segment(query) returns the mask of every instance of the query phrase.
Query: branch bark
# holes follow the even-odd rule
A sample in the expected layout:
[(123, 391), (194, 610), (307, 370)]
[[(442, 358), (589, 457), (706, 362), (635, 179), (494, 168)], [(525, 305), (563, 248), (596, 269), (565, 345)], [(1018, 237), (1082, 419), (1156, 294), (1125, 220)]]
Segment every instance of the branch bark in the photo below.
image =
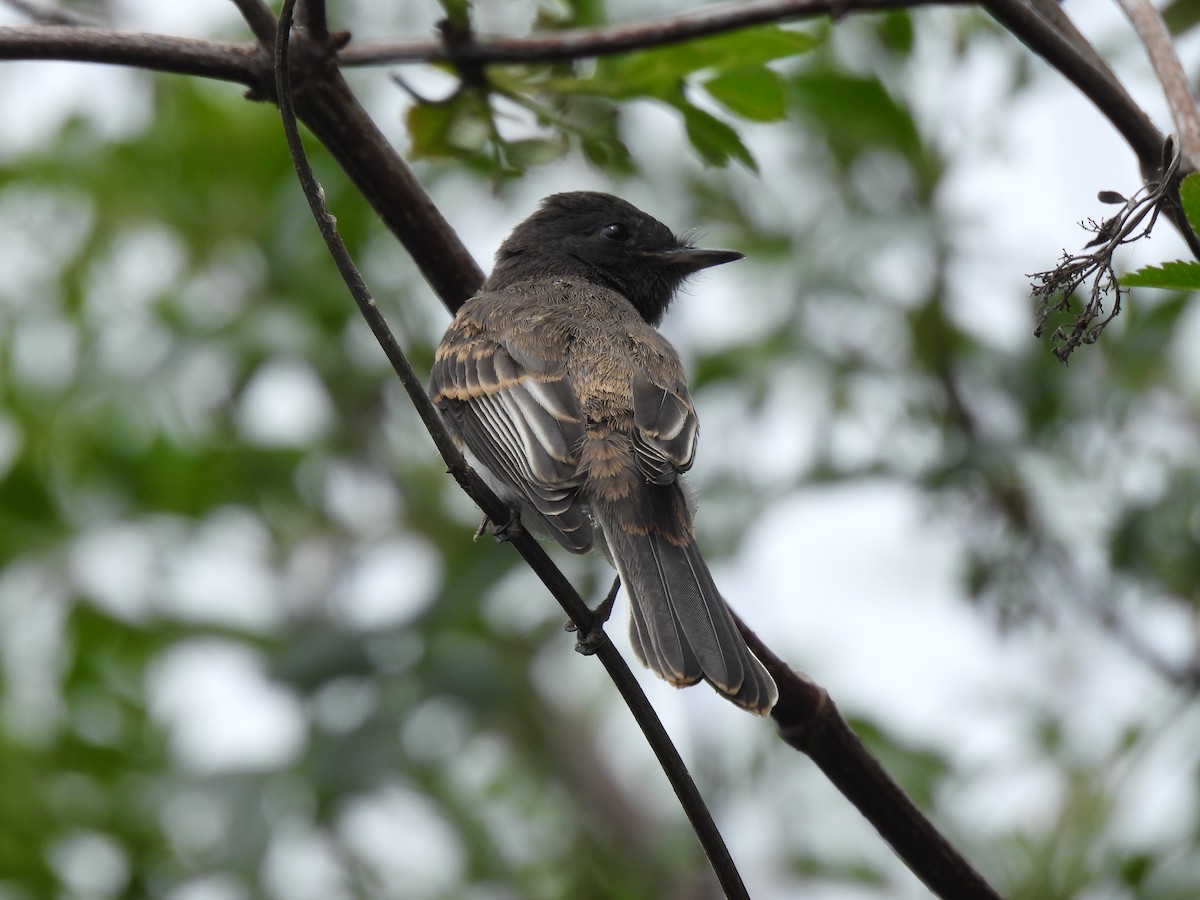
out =
[(274, 48), (277, 22), (273, 13), (263, 0), (233, 0), (246, 23), (262, 47), (269, 50)]
[[(1164, 152), (1165, 137), (1119, 82), (1108, 66), (1072, 25), (1060, 9), (1046, 15), (1021, 0), (985, 0), (982, 4), (995, 19), (1078, 87), (1119, 132), (1136, 154), (1144, 180), (1151, 185), (1162, 178), (1170, 160)], [(1196, 257), (1200, 259), (1200, 240), (1187, 222), (1175, 183), (1163, 210)], [(1037, 7), (1046, 7), (1048, 3), (1038, 0)]]
[[(527, 38), (470, 40), (448, 47), (439, 42), (348, 47), (335, 60), (335, 42), (319, 42), (295, 72), (294, 97), (297, 114), (328, 149), (401, 242), (448, 308), (454, 309), (482, 283), (482, 273), (414, 176), (361, 108), (338, 71), (338, 65), (363, 65), (422, 59), (472, 63), (541, 61), (603, 55), (671, 43), (767, 21), (929, 5), (948, 5), (949, 0), (762, 0), (717, 8), (671, 19)], [(895, 785), (851, 731), (824, 690), (791, 670), (743, 626), (743, 632), (781, 686), (781, 701), (774, 714), (782, 739), (809, 756), (863, 813), (926, 884), (944, 897), (994, 897), (998, 896)], [(129, 35), (97, 29), (29, 28), (0, 30), (0, 59), (69, 59), (130, 65), (244, 83), (264, 99), (277, 97), (270, 62), (257, 44), (220, 44), (149, 35)], [(1020, 0), (992, 0), (982, 6), (1077, 85), (1113, 122), (1147, 169), (1160, 165), (1162, 137), (1091, 47), (1075, 33)], [(592, 621), (585, 605), (532, 537), (518, 533), (512, 541), (585, 632)], [(453, 474), (490, 517), (503, 521), (508, 511), (483, 485), (439, 431), (440, 424), (430, 428)], [(606, 639), (596, 653), (619, 685), (627, 683), (628, 668)], [(239, 0), (239, 5), (261, 42), (267, 32), (257, 2)], [(311, 0), (309, 10), (318, 38), (324, 30), (323, 3)], [(405, 377), (411, 391), (424, 396), (412, 368)], [(384, 342), (389, 358), (398, 366), (404, 355)], [(631, 696), (627, 701), (634, 710), (647, 701)]]
[[(755, 0), (631, 24), (571, 30), (527, 37), (482, 39), (472, 35), (459, 35), (453, 40), (353, 44), (339, 49), (338, 62), (345, 67), (410, 62), (453, 62), (467, 67), (495, 63), (525, 63), (613, 55), (768, 22), (926, 6), (978, 5), (1081, 90), (1134, 150), (1147, 182), (1162, 176), (1164, 136), (1119, 82), (1100, 56), (1052, 0), (983, 0), (976, 5), (957, 0)], [(0, 59), (60, 59), (130, 65), (163, 71), (199, 75), (247, 84), (254, 98), (274, 97), (267, 73), (271, 61), (255, 57), (254, 45), (208, 43), (155, 35), (124, 34), (98, 29), (64, 29), (46, 26), (0, 29)], [(1165, 210), (1198, 258), (1200, 246), (1176, 200)], [(236, 0), (245, 15), (256, 0)], [(255, 13), (255, 34), (263, 29)], [(403, 232), (395, 233), (409, 247)]]
[(1200, 170), (1200, 119), (1195, 98), (1169, 32), (1159, 12), (1148, 0), (1117, 0), (1121, 6), (1141, 40), (1168, 102), (1183, 158), (1183, 169), (1187, 172)]
[(928, 6), (971, 5), (965, 0), (752, 0), (748, 2), (723, 4), (682, 14), (617, 25), (571, 29), (519, 37), (479, 37), (468, 35), (450, 45), (441, 40), (358, 43), (339, 54), (339, 61), (347, 67), (419, 62), (441, 62), (481, 64), (546, 62), (607, 56), (665, 45), (767, 23), (824, 16), (836, 19), (849, 14)]
[(891, 778), (844, 719), (827, 691), (795, 670), (773, 652), (735, 613), (735, 618), (747, 642), (771, 674), (780, 690), (780, 701), (771, 713), (783, 741), (810, 758), (837, 789), (854, 805), (930, 890), (940, 897), (967, 900), (999, 900), (1000, 895), (948, 841)]
[(169, 73), (203, 77), (236, 83), (255, 89), (269, 82), (269, 58), (255, 42), (224, 43), (152, 34), (126, 33), (102, 28), (31, 25), (18, 27), (0, 26), (0, 60), (47, 60), (110, 64), (140, 68)]
[[(355, 301), (392, 364), (402, 384), (448, 466), (471, 497), (496, 522), (505, 521), (511, 512), (470, 468), (449, 435), (419, 380), (375, 303), (337, 231), (334, 218), (324, 206), (323, 194), (307, 161), (296, 122), (291, 85), (290, 46), (293, 0), (285, 0), (278, 27), (276, 57), (276, 88), (287, 141), (302, 186), (323, 237)], [(749, 900), (749, 895), (725, 843), (684, 762), (620, 654), (602, 632), (592, 634), (596, 624), (590, 610), (528, 532), (515, 533), (510, 541), (551, 589), (580, 632), (592, 638), (594, 650), (617, 687), (663, 769), (699, 839), (727, 898)], [(325, 28), (311, 35), (318, 43), (297, 42), (307, 53), (300, 54), (317, 70), (308, 74), (309, 93), (319, 93), (323, 87), (345, 83), (332, 61), (335, 47)]]
[[(793, 672), (739, 622), (753, 648), (772, 661), (781, 686), (781, 700), (775, 717), (786, 742), (809, 755), (865, 815), (921, 879), (945, 897), (999, 897), (987, 883), (949, 843), (890, 778), (837, 712), (824, 690)], [(332, 65), (316, 77), (306, 75), (296, 88), (297, 108), (317, 135), (337, 143), (329, 148), (341, 162), (378, 179), (379, 171), (344, 155), (358, 144), (372, 148), (371, 153), (391, 152)], [(719, 839), (719, 833), (706, 837), (709, 819), (690, 777), (619, 653), (605, 637), (597, 654), (646, 734), (703, 842)], [(453, 474), (492, 520), (504, 521), (509, 512), (469, 469), (443, 429), (422, 389), (414, 389), (411, 374), (400, 374)], [(514, 536), (513, 543), (560, 601), (583, 633), (590, 631), (591, 615), (582, 602), (536, 541), (524, 533)], [(397, 156), (391, 164), (409, 193), (403, 205), (437, 210)], [(480, 285), (483, 273), (476, 270), (450, 282), (451, 294), (441, 294), (447, 306), (456, 307)], [(742, 896), (741, 878), (726, 872), (724, 842), (713, 866), (729, 896)], [(436, 230), (437, 258), (443, 260), (463, 251), (453, 230)], [(394, 353), (403, 358), (388, 330), (381, 341), (395, 365)], [(373, 303), (359, 303), (370, 322), (378, 315)], [(444, 284), (447, 263), (434, 268)], [(361, 136), (366, 130), (371, 137), (363, 142)]]

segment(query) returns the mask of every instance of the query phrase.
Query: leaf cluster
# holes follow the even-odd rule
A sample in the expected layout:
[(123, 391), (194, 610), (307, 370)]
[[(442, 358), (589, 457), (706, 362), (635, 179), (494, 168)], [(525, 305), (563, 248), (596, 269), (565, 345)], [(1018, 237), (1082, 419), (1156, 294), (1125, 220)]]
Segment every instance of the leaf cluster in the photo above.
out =
[(560, 159), (574, 143), (595, 166), (620, 168), (628, 165), (628, 152), (620, 133), (621, 104), (638, 99), (663, 104), (680, 114), (690, 146), (706, 165), (721, 167), (735, 161), (753, 170), (755, 162), (734, 126), (704, 106), (720, 108), (737, 119), (754, 122), (779, 122), (787, 112), (787, 90), (784, 75), (770, 64), (787, 62), (816, 48), (817, 40), (806, 32), (774, 26), (763, 26), (583, 63), (490, 67), (462, 80), (447, 98), (435, 101), (417, 97), (406, 118), (414, 157), (455, 158), (497, 176), (517, 176), (528, 168)]

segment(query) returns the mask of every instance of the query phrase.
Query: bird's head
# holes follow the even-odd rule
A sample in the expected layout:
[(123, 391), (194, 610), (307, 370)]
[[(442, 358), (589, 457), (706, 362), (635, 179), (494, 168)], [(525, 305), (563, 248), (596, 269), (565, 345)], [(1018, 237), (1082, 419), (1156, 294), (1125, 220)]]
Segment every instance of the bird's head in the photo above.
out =
[(667, 226), (618, 197), (599, 192), (572, 192), (552, 195), (544, 199), (535, 213), (515, 228), (496, 254), (496, 264), (484, 288), (492, 291), (523, 280), (571, 275), (611, 288), (626, 297), (648, 323), (658, 325), (684, 279), (702, 269), (740, 259), (744, 255), (734, 251), (697, 249), (674, 234)]

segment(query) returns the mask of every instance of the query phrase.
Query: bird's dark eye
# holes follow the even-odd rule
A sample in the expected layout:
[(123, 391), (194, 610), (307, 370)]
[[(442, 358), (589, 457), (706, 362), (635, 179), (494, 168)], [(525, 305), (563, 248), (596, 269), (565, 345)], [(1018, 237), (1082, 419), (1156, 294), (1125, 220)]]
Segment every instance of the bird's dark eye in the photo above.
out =
[(625, 225), (618, 223), (611, 223), (604, 226), (601, 230), (601, 235), (607, 239), (618, 242), (626, 241), (630, 237), (629, 232)]

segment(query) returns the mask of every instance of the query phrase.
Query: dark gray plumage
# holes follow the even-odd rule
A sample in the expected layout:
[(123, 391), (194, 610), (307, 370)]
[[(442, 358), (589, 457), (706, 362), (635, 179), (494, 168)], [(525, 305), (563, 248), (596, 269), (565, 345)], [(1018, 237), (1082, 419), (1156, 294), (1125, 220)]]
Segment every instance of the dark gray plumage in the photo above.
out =
[(582, 553), (598, 545), (616, 567), (630, 600), (632, 642), (639, 659), (667, 681), (683, 687), (703, 679), (740, 706), (765, 716), (777, 700), (776, 684), (742, 639), (697, 547), (680, 476), (692, 466), (699, 424), (676, 351), (655, 329), (684, 279), (698, 270), (740, 258), (734, 251), (692, 249), (661, 223), (622, 200), (603, 193), (579, 192), (553, 195), (502, 244), (485, 287), (461, 308), (438, 348), (429, 392), (452, 432), (501, 493), (568, 550)]

